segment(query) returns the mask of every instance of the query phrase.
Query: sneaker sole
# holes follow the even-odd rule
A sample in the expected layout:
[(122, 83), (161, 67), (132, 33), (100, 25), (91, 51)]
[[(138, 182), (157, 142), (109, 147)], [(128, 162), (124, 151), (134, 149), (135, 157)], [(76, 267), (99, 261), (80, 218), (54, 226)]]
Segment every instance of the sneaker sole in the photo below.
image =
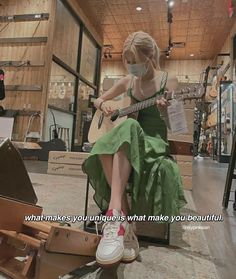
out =
[(131, 263), (136, 260), (139, 254), (138, 253), (135, 257), (129, 258), (122, 258), (121, 261), (123, 263)]
[(100, 260), (100, 259), (96, 257), (96, 262), (97, 262), (99, 266), (107, 268), (106, 267), (108, 268), (113, 266), (119, 264), (123, 256), (122, 254), (121, 256), (117, 257), (117, 258), (105, 261), (104, 260)]

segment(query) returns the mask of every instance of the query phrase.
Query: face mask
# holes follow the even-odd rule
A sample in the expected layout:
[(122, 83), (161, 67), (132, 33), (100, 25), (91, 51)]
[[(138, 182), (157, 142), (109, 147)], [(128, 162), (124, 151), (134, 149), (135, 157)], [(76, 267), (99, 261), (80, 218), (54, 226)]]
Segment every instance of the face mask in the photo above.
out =
[(146, 62), (142, 63), (136, 64), (128, 64), (127, 66), (128, 72), (137, 77), (143, 76), (147, 73), (148, 67), (147, 65), (146, 67)]

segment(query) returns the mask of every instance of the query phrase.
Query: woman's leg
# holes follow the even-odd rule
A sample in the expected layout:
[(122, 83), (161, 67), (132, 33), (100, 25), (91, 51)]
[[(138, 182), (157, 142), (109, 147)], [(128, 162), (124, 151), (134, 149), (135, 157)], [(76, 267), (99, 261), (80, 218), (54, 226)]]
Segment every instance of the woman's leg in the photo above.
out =
[[(127, 195), (125, 191), (124, 190), (128, 180), (131, 169), (131, 167), (125, 153), (120, 150), (114, 156), (109, 154), (105, 154), (99, 155), (99, 158), (102, 164), (103, 169), (108, 183), (111, 188), (112, 184), (112, 180), (114, 180), (113, 184), (115, 188), (116, 187), (120, 188), (123, 193), (121, 201), (121, 207), (126, 216), (127, 215), (129, 214), (129, 207), (127, 199)], [(114, 208), (118, 209), (120, 208), (120, 193), (117, 197), (115, 193), (120, 191), (113, 191), (115, 190), (111, 191), (111, 198), (109, 206), (109, 210), (110, 209)], [(115, 165), (118, 171), (114, 171), (115, 175), (114, 179), (113, 176), (113, 170), (114, 162), (115, 160)], [(115, 182), (117, 178), (118, 175), (118, 179), (115, 184)], [(120, 168), (120, 165), (122, 165), (122, 168)], [(120, 172), (122, 174), (119, 176)], [(117, 204), (118, 204), (118, 208), (117, 208)], [(121, 179), (124, 178), (123, 180)]]
[[(109, 209), (114, 209), (127, 211), (127, 204), (125, 204), (125, 200), (122, 205), (122, 198), (123, 199), (124, 199), (125, 189), (126, 186), (131, 172), (131, 166), (125, 153), (122, 149), (120, 149), (114, 154), (113, 163), (112, 173), (111, 190), (111, 197), (109, 207)], [(123, 209), (121, 205), (126, 206)]]

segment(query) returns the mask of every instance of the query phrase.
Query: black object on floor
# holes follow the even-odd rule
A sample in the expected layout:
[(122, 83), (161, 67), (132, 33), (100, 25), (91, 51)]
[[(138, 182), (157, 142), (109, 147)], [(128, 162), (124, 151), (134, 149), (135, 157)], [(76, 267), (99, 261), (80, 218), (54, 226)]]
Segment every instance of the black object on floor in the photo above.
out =
[(232, 180), (235, 179), (236, 179), (236, 173), (234, 173), (235, 166), (236, 160), (236, 128), (234, 132), (233, 142), (231, 150), (231, 154), (229, 163), (228, 168), (226, 180), (224, 193), (222, 205), (225, 209), (226, 208), (228, 207), (228, 203), (229, 201), (233, 201), (233, 209), (236, 210), (236, 189), (235, 192), (235, 198), (234, 200), (230, 200), (230, 193), (234, 191), (231, 191), (232, 184)]
[(24, 158), (31, 157), (38, 157), (38, 160), (43, 161), (48, 161), (49, 153), (51, 151), (66, 151), (66, 147), (65, 142), (60, 139), (52, 139), (52, 140), (45, 142), (38, 142), (39, 146), (43, 149), (20, 149), (21, 156)]
[(0, 195), (11, 198), (21, 201), (30, 203), (31, 204), (36, 204), (38, 200), (29, 177), (26, 169), (22, 159), (18, 151), (14, 146), (8, 138), (0, 143)]

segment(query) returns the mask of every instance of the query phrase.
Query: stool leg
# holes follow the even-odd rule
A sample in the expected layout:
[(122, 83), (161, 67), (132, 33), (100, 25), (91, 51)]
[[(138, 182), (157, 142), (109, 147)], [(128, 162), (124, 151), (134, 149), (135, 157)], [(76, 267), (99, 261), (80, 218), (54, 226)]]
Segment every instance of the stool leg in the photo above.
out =
[[(90, 182), (89, 184), (89, 178), (87, 174), (87, 179), (86, 192), (85, 203), (84, 216), (86, 217), (88, 213), (88, 206), (89, 190), (89, 186)], [(87, 222), (85, 219), (84, 224), (84, 231), (86, 231), (87, 227)]]

